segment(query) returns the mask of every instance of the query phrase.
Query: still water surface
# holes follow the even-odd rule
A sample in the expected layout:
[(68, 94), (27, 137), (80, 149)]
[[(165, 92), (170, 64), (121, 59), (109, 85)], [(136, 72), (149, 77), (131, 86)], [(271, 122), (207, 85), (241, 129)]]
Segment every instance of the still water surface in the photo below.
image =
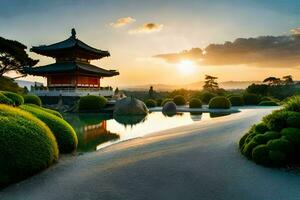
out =
[(144, 136), (151, 133), (194, 123), (199, 121), (204, 122), (220, 116), (229, 115), (228, 113), (217, 114), (201, 113), (191, 113), (187, 112), (183, 113), (178, 113), (173, 116), (166, 116), (159, 112), (152, 112), (145, 117), (141, 116), (121, 117), (114, 119), (111, 115), (101, 114), (65, 114), (64, 117), (74, 128), (78, 137), (78, 152), (85, 152), (94, 151), (117, 142)]

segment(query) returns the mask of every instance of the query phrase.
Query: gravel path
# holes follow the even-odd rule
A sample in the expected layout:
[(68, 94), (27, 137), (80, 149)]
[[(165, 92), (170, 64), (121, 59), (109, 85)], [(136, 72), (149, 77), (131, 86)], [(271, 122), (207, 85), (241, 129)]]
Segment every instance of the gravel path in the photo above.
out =
[(115, 200), (119, 199), (168, 200), (189, 200), (193, 199), (198, 200), (204, 199), (209, 200), (246, 200), (251, 199), (255, 200), (300, 199), (300, 175), (282, 170), (265, 168), (257, 165), (240, 155), (237, 148), (237, 141), (246, 130), (254, 123), (259, 121), (261, 117), (272, 111), (269, 109), (246, 109), (240, 113), (214, 119), (205, 123), (197, 123), (187, 126), (169, 130), (117, 144), (96, 152), (85, 154), (81, 156), (64, 158), (56, 165), (37, 175), (18, 184), (13, 185), (1, 191), (0, 196), (1, 200), (85, 200)]

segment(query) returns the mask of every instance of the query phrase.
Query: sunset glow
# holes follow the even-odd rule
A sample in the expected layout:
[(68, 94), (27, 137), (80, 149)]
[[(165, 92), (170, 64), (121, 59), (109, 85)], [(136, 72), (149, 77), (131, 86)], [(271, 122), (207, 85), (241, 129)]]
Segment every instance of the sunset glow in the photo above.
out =
[(179, 72), (185, 75), (189, 75), (195, 72), (196, 68), (196, 66), (193, 61), (187, 60), (183, 60), (181, 61), (177, 64), (177, 68)]

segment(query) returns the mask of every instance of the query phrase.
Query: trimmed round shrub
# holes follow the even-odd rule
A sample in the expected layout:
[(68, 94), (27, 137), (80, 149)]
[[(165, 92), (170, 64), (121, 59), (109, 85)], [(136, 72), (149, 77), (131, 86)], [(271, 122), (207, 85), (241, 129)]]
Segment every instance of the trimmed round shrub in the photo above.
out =
[(61, 153), (69, 153), (74, 151), (77, 147), (78, 141), (77, 136), (74, 130), (70, 124), (69, 124), (64, 120), (60, 118), (41, 109), (34, 107), (26, 105), (21, 105), (20, 108), (26, 111), (31, 113), (45, 123), (51, 130), (55, 136), (59, 149)]
[(242, 95), (244, 96), (243, 97), (245, 105), (257, 105), (259, 102), (259, 96), (255, 94), (250, 93), (246, 93)]
[(200, 95), (201, 100), (204, 104), (208, 104), (212, 98), (216, 97), (216, 95), (212, 93), (209, 92), (205, 92)]
[(177, 110), (176, 104), (173, 102), (168, 102), (163, 106), (162, 111), (163, 114), (168, 116), (172, 116), (176, 114)]
[(267, 141), (274, 140), (272, 139), (277, 139), (281, 137), (281, 134), (278, 132), (272, 131), (268, 131), (263, 134)]
[(287, 119), (290, 114), (290, 112), (282, 110), (278, 110), (280, 111), (275, 111), (263, 118), (263, 122), (265, 122), (269, 129), (272, 130), (279, 131), (288, 126), (287, 121)]
[(247, 133), (243, 135), (239, 142), (239, 147), (240, 149), (244, 146), (246, 139), (249, 135), (249, 133)]
[(13, 104), (12, 100), (5, 96), (4, 94), (0, 93), (0, 104), (5, 104), (9, 105)]
[(156, 100), (156, 105), (159, 106), (161, 106), (163, 101), (162, 99), (156, 99), (155, 102)]
[(42, 109), (43, 110), (47, 112), (57, 116), (58, 117), (62, 118), (64, 117), (60, 114), (61, 113), (55, 110), (50, 109), (38, 106), (34, 104), (27, 104), (25, 105), (31, 106)]
[(280, 151), (275, 151), (271, 150), (270, 152), (269, 150), (269, 158), (272, 163), (272, 165), (278, 166), (282, 166), (286, 164), (287, 162), (287, 158), (286, 154)]
[(157, 104), (155, 100), (151, 99), (147, 99), (145, 102), (146, 106), (149, 108), (156, 107)]
[(246, 103), (244, 103), (244, 99), (240, 96), (231, 96), (229, 97), (228, 97), (230, 102), (232, 106), (242, 106)]
[(97, 112), (98, 111), (105, 107), (105, 106), (107, 103), (107, 99), (105, 97), (92, 95), (87, 95), (89, 96), (80, 97), (79, 104), (79, 111)]
[(252, 140), (247, 144), (245, 144), (245, 145), (242, 152), (247, 158), (252, 158), (252, 151), (255, 147), (259, 145), (259, 144)]
[(283, 137), (285, 139), (289, 141), (295, 145), (296, 146), (300, 145), (300, 129), (296, 128), (294, 128), (288, 127), (290, 128), (286, 128), (282, 129), (281, 134)]
[(262, 102), (263, 101), (273, 101), (273, 98), (271, 97), (263, 97), (259, 100)]
[(287, 140), (283, 138), (279, 138), (279, 139), (270, 140), (267, 144), (267, 146), (270, 150), (283, 152), (288, 153), (292, 152), (293, 148), (293, 145)]
[(4, 91), (0, 93), (2, 93), (3, 94), (12, 101), (14, 105), (18, 106), (24, 103), (24, 98), (20, 95), (12, 92)]
[(293, 127), (300, 128), (300, 113), (294, 112), (293, 112), (289, 114), (287, 119), (287, 123), (288, 127)]
[(37, 96), (35, 95), (25, 95), (24, 98), (24, 103), (27, 104), (34, 104), (40, 106), (42, 105), (41, 99)]
[(0, 105), (0, 172), (0, 188), (14, 182), (21, 180), (38, 172), (46, 168), (58, 160), (58, 147), (54, 136), (49, 128), (41, 121), (32, 115), (18, 108), (14, 108), (10, 106)]
[(173, 100), (174, 103), (179, 106), (181, 105), (185, 105), (186, 104), (186, 100), (182, 95), (178, 95), (174, 97)]
[(264, 133), (268, 131), (269, 129), (265, 123), (261, 122), (262, 123), (256, 124), (253, 128), (253, 129), (255, 132), (263, 134)]
[(168, 102), (173, 102), (173, 100), (169, 98), (167, 98), (163, 100), (161, 104), (161, 106), (163, 106)]
[(221, 96), (217, 96), (217, 97), (212, 98), (209, 103), (209, 108), (212, 109), (229, 109), (231, 106), (231, 104), (229, 100), (225, 97)]
[(189, 102), (189, 108), (202, 108), (202, 103), (200, 99), (196, 98), (192, 98)]
[(258, 164), (266, 165), (269, 164), (270, 160), (269, 162), (269, 150), (267, 146), (263, 144), (261, 145), (259, 145), (254, 148), (252, 152), (252, 159)]
[(257, 105), (262, 106), (279, 106), (279, 104), (273, 101), (262, 101)]
[(296, 96), (289, 98), (287, 102), (285, 103), (284, 108), (285, 110), (289, 111), (300, 112), (300, 95)]
[(252, 140), (256, 142), (258, 144), (266, 144), (268, 142), (268, 138), (263, 135), (265, 134), (259, 134), (255, 136), (254, 136)]

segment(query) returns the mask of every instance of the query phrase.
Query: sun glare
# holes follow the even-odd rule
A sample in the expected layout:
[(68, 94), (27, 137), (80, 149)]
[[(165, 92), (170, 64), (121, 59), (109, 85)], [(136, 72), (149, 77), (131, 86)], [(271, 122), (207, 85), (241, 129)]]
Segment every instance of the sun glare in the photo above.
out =
[(180, 73), (188, 75), (194, 73), (195, 71), (196, 66), (195, 65), (193, 61), (187, 60), (183, 60), (181, 61), (177, 64), (177, 68)]

